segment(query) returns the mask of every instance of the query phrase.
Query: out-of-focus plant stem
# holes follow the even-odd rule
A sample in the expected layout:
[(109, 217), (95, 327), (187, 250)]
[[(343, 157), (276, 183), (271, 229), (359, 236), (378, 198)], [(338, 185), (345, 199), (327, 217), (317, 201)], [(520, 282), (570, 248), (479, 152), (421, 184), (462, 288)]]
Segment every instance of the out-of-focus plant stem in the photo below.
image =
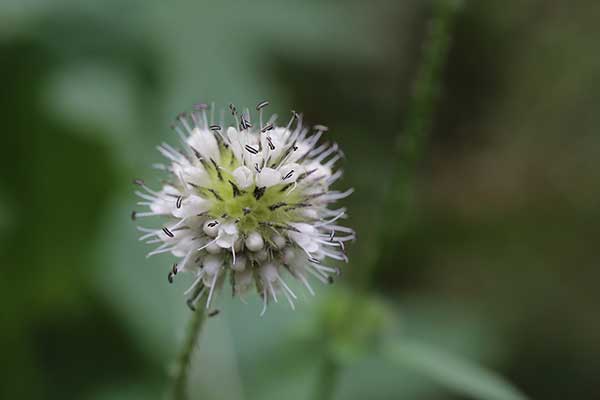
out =
[[(451, 42), (452, 32), (463, 1), (459, 0), (438, 0), (434, 2), (432, 15), (427, 24), (427, 33), (422, 49), (422, 56), (413, 82), (412, 93), (408, 108), (404, 125), (395, 144), (396, 163), (392, 167), (394, 171), (384, 201), (384, 214), (392, 208), (397, 211), (388, 214), (400, 214), (400, 222), (396, 220), (385, 223), (381, 235), (393, 229), (397, 234), (405, 227), (414, 216), (416, 210), (415, 203), (415, 176), (418, 165), (426, 153), (436, 104), (442, 87), (443, 72)], [(368, 287), (372, 282), (372, 269), (377, 265), (377, 261), (364, 268), (364, 275), (358, 280)]]
[[(416, 168), (426, 151), (428, 135), (431, 128), (434, 110), (442, 83), (442, 71), (446, 61), (450, 43), (451, 33), (459, 10), (462, 4), (462, 0), (438, 0), (434, 2), (432, 15), (428, 23), (428, 30), (423, 47), (422, 58), (418, 67), (404, 128), (398, 138), (397, 149), (397, 163), (394, 167), (394, 173), (391, 186), (387, 194), (384, 212), (390, 207), (399, 208), (402, 216), (408, 216), (414, 208), (414, 177)], [(340, 372), (340, 365), (327, 357), (321, 365), (314, 400), (325, 400), (333, 398), (335, 388)], [(374, 266), (377, 262), (364, 268), (364, 273), (359, 280), (365, 289), (371, 284)], [(384, 229), (388, 229), (390, 225), (386, 224)]]
[(339, 364), (328, 355), (323, 361), (318, 374), (314, 397), (315, 400), (326, 400), (334, 398), (334, 391), (336, 387), (340, 371)]
[(187, 335), (184, 344), (176, 361), (172, 383), (172, 390), (170, 394), (170, 399), (175, 400), (188, 400), (188, 380), (192, 357), (198, 341), (205, 319), (206, 315), (204, 307), (200, 307), (193, 312), (189, 324)]

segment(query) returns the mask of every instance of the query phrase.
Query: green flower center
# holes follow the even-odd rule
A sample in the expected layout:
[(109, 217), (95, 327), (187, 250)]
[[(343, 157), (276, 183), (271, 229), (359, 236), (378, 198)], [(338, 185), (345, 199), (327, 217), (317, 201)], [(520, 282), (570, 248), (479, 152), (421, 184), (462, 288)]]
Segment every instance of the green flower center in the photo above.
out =
[[(221, 168), (217, 171), (216, 167), (211, 164), (207, 169), (212, 183), (207, 187), (198, 189), (204, 197), (213, 199), (213, 204), (208, 213), (213, 218), (221, 218), (225, 215), (238, 220), (237, 226), (241, 233), (247, 233), (251, 231), (257, 231), (269, 238), (274, 232), (269, 227), (279, 227), (286, 226), (291, 222), (300, 222), (306, 219), (298, 211), (307, 204), (301, 202), (304, 197), (299, 189), (293, 190), (294, 183), (282, 183), (266, 188), (253, 185), (243, 189), (238, 187), (235, 179), (230, 173)], [(235, 170), (239, 164), (229, 149), (221, 151), (221, 165), (226, 165), (229, 171)]]

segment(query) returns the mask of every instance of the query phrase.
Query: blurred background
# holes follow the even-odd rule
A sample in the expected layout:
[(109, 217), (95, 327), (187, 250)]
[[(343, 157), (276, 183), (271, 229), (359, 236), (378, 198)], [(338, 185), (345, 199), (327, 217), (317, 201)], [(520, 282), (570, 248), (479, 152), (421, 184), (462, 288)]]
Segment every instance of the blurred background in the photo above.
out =
[[(136, 203), (131, 179), (159, 180), (149, 166), (161, 158), (154, 145), (176, 139), (168, 127), (176, 114), (201, 101), (252, 107), (260, 100), (270, 99), (270, 110), (286, 120), (290, 109), (302, 111), (307, 122), (329, 125), (331, 136), (345, 151), (344, 177), (337, 188), (354, 187), (356, 192), (345, 202), (359, 240), (350, 247), (350, 262), (334, 287), (322, 287), (293, 313), (282, 303), (260, 318), (258, 301), (244, 305), (223, 292), (219, 299), (220, 315), (208, 321), (192, 371), (192, 393), (202, 399), (311, 399), (323, 359), (334, 353), (342, 368), (336, 373), (334, 399), (475, 399), (409, 366), (391, 362), (353, 339), (372, 325), (346, 299), (362, 299), (399, 346), (417, 341), (500, 374), (532, 399), (596, 399), (600, 395), (599, 240), (600, 228), (600, 51), (600, 4), (596, 1), (466, 1), (456, 5), (431, 113), (423, 113), (427, 140), (411, 168), (403, 171), (402, 142), (416, 111), (412, 101), (436, 5), (428, 1), (277, 1), (81, 1), (3, 0), (0, 4), (0, 111), (3, 155), (0, 159), (0, 242), (2, 269), (0, 284), (0, 398), (9, 399), (161, 400), (168, 384), (168, 364), (175, 358), (189, 315), (182, 293), (188, 282), (166, 283), (171, 256), (148, 259), (129, 216)], [(355, 322), (331, 328), (330, 313)]]

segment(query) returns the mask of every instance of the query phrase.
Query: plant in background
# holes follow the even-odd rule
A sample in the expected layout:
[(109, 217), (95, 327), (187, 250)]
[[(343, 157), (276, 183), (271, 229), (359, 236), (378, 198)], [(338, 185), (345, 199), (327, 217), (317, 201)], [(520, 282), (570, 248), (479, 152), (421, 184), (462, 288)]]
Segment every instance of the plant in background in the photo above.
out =
[(170, 283), (179, 272), (189, 272), (196, 278), (186, 293), (189, 307), (194, 309), (197, 302), (206, 294), (205, 307), (210, 307), (216, 289), (228, 281), (233, 295), (242, 296), (253, 288), (263, 299), (262, 316), (270, 301), (285, 297), (293, 309), (297, 296), (286, 282), (285, 276), (298, 280), (310, 294), (315, 295), (308, 278), (313, 277), (325, 283), (331, 283), (340, 270), (324, 263), (326, 259), (347, 261), (344, 243), (355, 238), (354, 231), (339, 224), (339, 220), (346, 217), (346, 209), (330, 207), (334, 203), (352, 193), (351, 189), (344, 192), (330, 190), (330, 186), (342, 176), (342, 170), (334, 171), (334, 165), (343, 155), (336, 144), (318, 142), (327, 128), (319, 124), (310, 129), (303, 126), (301, 116), (294, 111), (286, 126), (276, 126), (274, 117), (264, 122), (263, 110), (269, 103), (263, 100), (256, 107), (259, 121), (252, 123), (249, 110), (239, 113), (234, 105), (228, 106), (236, 124), (225, 128), (222, 116), (219, 126), (214, 121), (214, 105), (198, 104), (192, 112), (180, 114), (173, 128), (179, 136), (182, 151), (164, 143), (157, 147), (168, 163), (154, 166), (168, 173), (168, 180), (159, 191), (152, 190), (140, 180), (135, 181), (142, 190), (135, 192), (142, 200), (137, 204), (149, 208), (144, 212), (133, 212), (132, 218), (155, 216), (164, 217), (160, 228), (139, 228), (143, 233), (140, 239), (159, 246), (147, 255), (170, 252), (180, 259), (167, 274)]

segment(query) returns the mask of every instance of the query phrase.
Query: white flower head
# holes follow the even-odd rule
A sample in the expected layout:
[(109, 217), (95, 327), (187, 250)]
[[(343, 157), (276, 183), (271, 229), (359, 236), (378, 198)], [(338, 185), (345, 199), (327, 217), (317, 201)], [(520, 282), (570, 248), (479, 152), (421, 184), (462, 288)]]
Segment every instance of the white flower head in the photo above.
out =
[(326, 264), (327, 259), (347, 261), (344, 243), (355, 238), (354, 231), (339, 224), (346, 215), (345, 208), (332, 209), (331, 204), (351, 194), (352, 190), (341, 192), (329, 188), (342, 174), (334, 169), (334, 165), (342, 156), (337, 144), (319, 142), (327, 127), (318, 124), (311, 129), (303, 126), (301, 116), (294, 112), (287, 126), (275, 126), (275, 117), (263, 122), (263, 110), (269, 103), (265, 100), (257, 105), (258, 123), (251, 123), (249, 110), (240, 114), (233, 105), (229, 107), (236, 125), (225, 128), (222, 120), (218, 126), (213, 119), (215, 106), (197, 105), (193, 112), (181, 114), (173, 127), (180, 139), (180, 150), (164, 143), (157, 148), (167, 160), (167, 164), (156, 164), (157, 168), (169, 172), (168, 180), (160, 190), (152, 190), (139, 179), (134, 182), (141, 188), (136, 193), (141, 199), (138, 205), (148, 207), (146, 211), (132, 213), (132, 218), (162, 216), (163, 225), (155, 229), (140, 227), (142, 241), (159, 245), (148, 256), (169, 252), (179, 259), (168, 274), (169, 283), (179, 271), (195, 275), (194, 283), (186, 292), (191, 309), (206, 295), (205, 305), (209, 309), (216, 290), (226, 282), (230, 283), (233, 295), (243, 297), (248, 291), (255, 290), (263, 300), (263, 315), (269, 302), (285, 298), (294, 309), (297, 295), (286, 282), (291, 277), (303, 285), (310, 294), (315, 294), (309, 280), (315, 278), (325, 283), (332, 283), (339, 270)]

